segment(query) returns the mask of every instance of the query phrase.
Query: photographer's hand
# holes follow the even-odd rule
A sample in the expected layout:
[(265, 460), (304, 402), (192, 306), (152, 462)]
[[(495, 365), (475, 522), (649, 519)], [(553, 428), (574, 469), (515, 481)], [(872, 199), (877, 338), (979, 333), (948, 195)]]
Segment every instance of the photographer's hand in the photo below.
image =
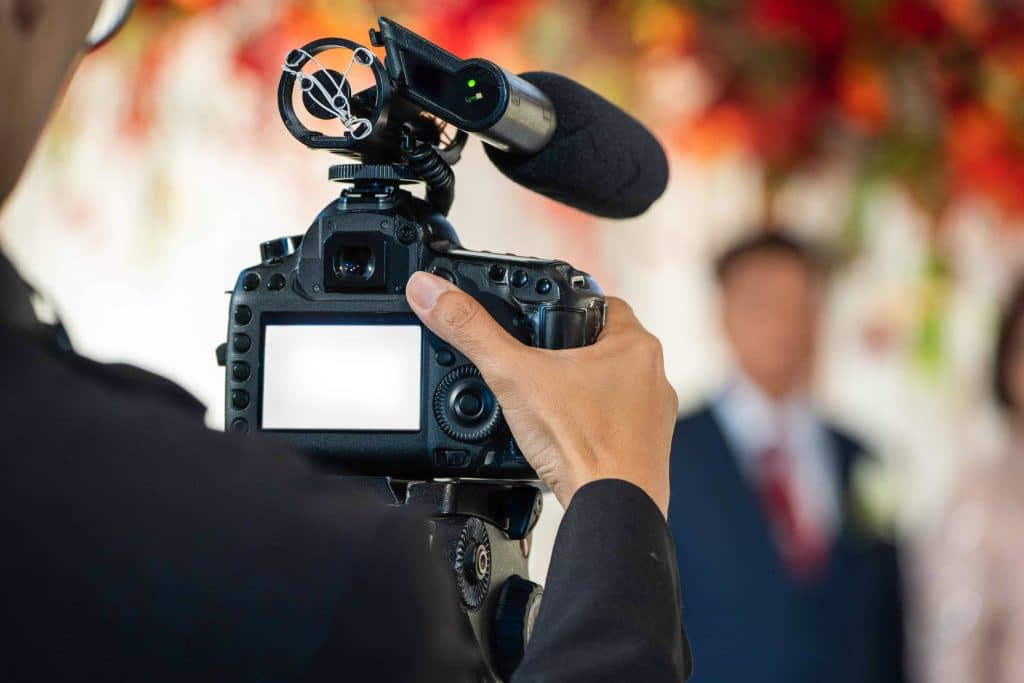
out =
[(595, 345), (556, 351), (527, 347), (508, 335), (477, 301), (444, 279), (419, 271), (410, 278), (406, 291), (410, 306), (428, 328), (461, 351), (476, 365), (498, 400), (517, 443), (537, 473), (565, 508), (579, 488), (598, 479), (622, 479), (643, 489), (666, 515), (669, 498), (669, 453), (677, 406), (677, 396), (665, 377), (661, 344), (638, 321), (629, 306), (621, 299), (609, 298), (606, 326)]

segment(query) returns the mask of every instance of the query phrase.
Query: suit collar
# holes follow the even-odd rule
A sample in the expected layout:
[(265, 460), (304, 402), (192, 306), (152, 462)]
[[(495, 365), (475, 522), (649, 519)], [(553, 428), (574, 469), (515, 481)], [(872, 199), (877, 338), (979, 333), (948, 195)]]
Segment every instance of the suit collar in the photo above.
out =
[(800, 394), (781, 400), (772, 400), (746, 378), (739, 376), (716, 401), (712, 410), (717, 423), (728, 443), (741, 471), (754, 488), (758, 488), (762, 471), (761, 459), (771, 450), (783, 454), (788, 467), (796, 513), (804, 524), (819, 529), (821, 534), (832, 537), (841, 528), (841, 476), (834, 442), (809, 400)]

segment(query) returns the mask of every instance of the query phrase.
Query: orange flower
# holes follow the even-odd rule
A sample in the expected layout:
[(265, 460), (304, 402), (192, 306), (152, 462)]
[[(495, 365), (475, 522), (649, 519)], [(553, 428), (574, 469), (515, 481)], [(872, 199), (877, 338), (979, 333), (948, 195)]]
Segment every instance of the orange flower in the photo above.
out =
[(953, 188), (958, 193), (979, 195), (987, 197), (1003, 210), (1014, 215), (1024, 215), (1024, 149), (1014, 143), (1012, 126), (997, 113), (972, 104), (954, 112), (947, 129), (946, 147), (953, 173)]
[(884, 74), (877, 66), (866, 61), (852, 60), (842, 66), (839, 76), (838, 91), (839, 103), (843, 113), (854, 128), (864, 133), (876, 133), (886, 126), (889, 115), (889, 105)]
[(642, 47), (667, 49), (665, 51), (683, 51), (690, 47), (696, 35), (697, 26), (692, 13), (674, 3), (661, 1), (645, 5), (635, 12), (632, 18), (632, 35), (636, 44)]
[(192, 12), (206, 10), (222, 4), (223, 0), (172, 0), (171, 4), (172, 4), (183, 10)]
[(741, 107), (733, 105), (721, 105), (710, 110), (696, 120), (682, 125), (674, 137), (680, 149), (701, 159), (710, 159), (724, 152), (739, 149), (745, 149), (751, 146), (754, 135), (754, 125), (749, 113)]
[(931, 4), (942, 14), (949, 23), (955, 26), (969, 36), (978, 37), (982, 35), (988, 27), (990, 22), (990, 12), (985, 0), (931, 0)]

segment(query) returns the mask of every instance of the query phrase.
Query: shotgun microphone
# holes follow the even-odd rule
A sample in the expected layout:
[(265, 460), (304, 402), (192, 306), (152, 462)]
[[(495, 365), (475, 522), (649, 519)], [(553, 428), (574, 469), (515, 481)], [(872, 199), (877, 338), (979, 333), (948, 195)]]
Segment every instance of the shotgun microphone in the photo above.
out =
[(538, 88), (550, 101), (556, 114), (554, 130), (547, 142), (538, 152), (527, 154), (505, 151), (491, 145), (485, 145), (487, 155), (497, 168), (512, 181), (561, 203), (588, 213), (607, 218), (627, 218), (641, 215), (663, 193), (668, 181), (668, 164), (664, 150), (652, 134), (639, 122), (621, 109), (587, 88), (564, 76), (546, 72), (527, 72), (518, 77)]

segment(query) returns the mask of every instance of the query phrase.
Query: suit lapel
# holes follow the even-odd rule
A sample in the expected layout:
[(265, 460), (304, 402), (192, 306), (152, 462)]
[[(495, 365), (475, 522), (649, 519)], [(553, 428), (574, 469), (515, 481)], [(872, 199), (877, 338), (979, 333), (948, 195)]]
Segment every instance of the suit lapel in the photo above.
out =
[(832, 429), (828, 429), (828, 434), (834, 454), (837, 460), (838, 490), (841, 520), (840, 527), (831, 547), (828, 577), (833, 580), (825, 582), (832, 585), (839, 577), (847, 576), (850, 565), (854, 559), (857, 542), (857, 532), (852, 522), (851, 510), (853, 506), (852, 470), (858, 457), (858, 446)]
[(747, 550), (748, 560), (763, 568), (772, 567), (772, 574), (777, 574), (780, 579), (784, 578), (782, 560), (768, 523), (763, 514), (757, 494), (746, 473), (742, 471), (738, 457), (710, 407), (703, 411), (706, 424), (705, 442), (711, 447), (702, 449), (700, 466), (704, 469), (706, 475), (697, 477), (701, 484), (707, 486), (707, 495), (713, 497), (717, 514), (726, 522), (722, 527), (732, 529), (737, 535), (735, 541), (736, 545)]

